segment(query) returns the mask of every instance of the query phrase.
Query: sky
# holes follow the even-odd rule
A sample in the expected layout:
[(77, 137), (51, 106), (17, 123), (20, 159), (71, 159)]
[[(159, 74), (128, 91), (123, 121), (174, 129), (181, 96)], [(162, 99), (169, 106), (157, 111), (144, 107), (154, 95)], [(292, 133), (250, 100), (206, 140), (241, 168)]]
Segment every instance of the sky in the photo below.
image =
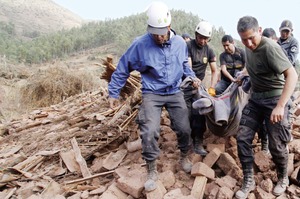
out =
[[(298, 4), (298, 0), (290, 0), (286, 1), (278, 0), (252, 0), (248, 1), (238, 0), (202, 0), (198, 1), (194, 0), (159, 0), (165, 2), (169, 9), (181, 10), (198, 15), (201, 19), (209, 21), (217, 29), (222, 26), (226, 34), (230, 34), (236, 39), (240, 39), (236, 29), (238, 19), (246, 15), (250, 15), (256, 17), (259, 23), (262, 28), (273, 28), (276, 32), (277, 36), (280, 36), (279, 31), (279, 26), (283, 20), (288, 19), (292, 21), (294, 30), (293, 33), (299, 42), (300, 40), (300, 17)], [(57, 4), (71, 11), (86, 20), (97, 20), (114, 19), (144, 12), (152, 0), (90, 0), (52, 0)]]

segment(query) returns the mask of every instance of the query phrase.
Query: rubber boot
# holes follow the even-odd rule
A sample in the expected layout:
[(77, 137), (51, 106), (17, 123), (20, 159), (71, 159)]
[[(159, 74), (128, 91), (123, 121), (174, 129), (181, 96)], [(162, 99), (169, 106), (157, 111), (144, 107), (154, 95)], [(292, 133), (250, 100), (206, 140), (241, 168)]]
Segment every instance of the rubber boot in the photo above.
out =
[(287, 169), (285, 168), (280, 168), (282, 169), (278, 169), (278, 181), (276, 185), (273, 190), (273, 194), (276, 196), (279, 196), (285, 192), (287, 187), (288, 187), (289, 183), (289, 181), (287, 173)]
[(194, 147), (194, 151), (195, 153), (200, 155), (202, 156), (206, 156), (208, 152), (204, 149), (203, 145), (203, 141), (198, 138), (194, 138), (193, 143)]
[(185, 153), (181, 152), (180, 159), (180, 164), (182, 168), (186, 173), (190, 173), (192, 168), (192, 164), (188, 158), (188, 153)]
[(255, 189), (255, 182), (254, 178), (253, 169), (246, 169), (242, 172), (244, 173), (243, 183), (241, 189), (237, 191), (235, 195), (236, 199), (246, 199), (248, 197), (249, 193)]
[(147, 192), (155, 190), (157, 187), (156, 182), (158, 179), (158, 175), (157, 168), (155, 160), (153, 161), (146, 162), (147, 172), (147, 180), (144, 185), (145, 191), (147, 191)]

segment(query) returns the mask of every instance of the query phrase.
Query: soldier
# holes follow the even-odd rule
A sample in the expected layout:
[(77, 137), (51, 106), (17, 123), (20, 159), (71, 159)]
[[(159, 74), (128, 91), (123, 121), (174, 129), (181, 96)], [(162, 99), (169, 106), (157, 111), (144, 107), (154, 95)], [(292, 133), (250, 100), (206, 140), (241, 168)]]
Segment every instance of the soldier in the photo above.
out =
[(279, 29), (280, 33), (280, 37), (277, 42), (285, 51), (288, 57), (288, 58), (294, 67), (295, 67), (297, 58), (299, 51), (299, 44), (297, 40), (293, 35), (292, 33), (293, 31), (293, 26), (291, 21), (289, 20), (284, 20), (281, 24), (280, 28)]
[(291, 102), (290, 98), (294, 91), (298, 77), (295, 69), (286, 56), (280, 46), (271, 40), (261, 36), (262, 29), (259, 26), (257, 19), (251, 16), (246, 16), (239, 19), (237, 26), (237, 30), (242, 42), (246, 47), (246, 56), (247, 64), (243, 73), (248, 72), (250, 78), (252, 89), (249, 100), (243, 110), (241, 119), (237, 135), (238, 155), (242, 166), (244, 178), (241, 189), (237, 191), (235, 195), (237, 199), (245, 199), (251, 191), (255, 189), (254, 173), (253, 168), (254, 157), (252, 148), (252, 144), (255, 134), (259, 130), (260, 125), (264, 120), (268, 132), (269, 148), (271, 154), (277, 170), (278, 181), (273, 190), (274, 196), (279, 196), (284, 193), (289, 183), (287, 171), (288, 157), (287, 143), (291, 140), (291, 124), (289, 118), (289, 105)]

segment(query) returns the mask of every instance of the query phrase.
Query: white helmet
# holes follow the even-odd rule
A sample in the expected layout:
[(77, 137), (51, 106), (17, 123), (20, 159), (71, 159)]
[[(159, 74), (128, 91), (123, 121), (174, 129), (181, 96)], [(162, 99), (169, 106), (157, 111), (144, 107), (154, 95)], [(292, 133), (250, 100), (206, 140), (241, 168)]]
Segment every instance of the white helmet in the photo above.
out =
[(165, 35), (168, 31), (168, 27), (171, 23), (171, 15), (167, 5), (162, 2), (157, 2), (159, 1), (155, 2), (154, 2), (148, 7), (147, 12), (147, 21), (148, 27), (147, 29), (149, 33), (160, 35)]
[(212, 26), (209, 22), (205, 21), (201, 21), (197, 26), (195, 30), (195, 32), (196, 32), (203, 36), (207, 37), (211, 37), (212, 35)]

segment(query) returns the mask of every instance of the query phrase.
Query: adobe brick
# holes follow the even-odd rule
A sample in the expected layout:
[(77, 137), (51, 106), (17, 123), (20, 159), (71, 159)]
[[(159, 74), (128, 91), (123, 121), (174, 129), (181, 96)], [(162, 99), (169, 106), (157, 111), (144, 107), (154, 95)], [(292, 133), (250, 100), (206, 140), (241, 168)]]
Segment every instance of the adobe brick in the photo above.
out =
[(206, 176), (208, 178), (213, 180), (215, 177), (215, 171), (209, 167), (205, 164), (201, 162), (198, 162), (194, 164), (191, 171), (191, 175), (194, 176)]
[(215, 148), (209, 152), (205, 157), (203, 160), (203, 164), (204, 162), (207, 166), (212, 167), (216, 162), (219, 158), (222, 152), (221, 151), (219, 148)]

